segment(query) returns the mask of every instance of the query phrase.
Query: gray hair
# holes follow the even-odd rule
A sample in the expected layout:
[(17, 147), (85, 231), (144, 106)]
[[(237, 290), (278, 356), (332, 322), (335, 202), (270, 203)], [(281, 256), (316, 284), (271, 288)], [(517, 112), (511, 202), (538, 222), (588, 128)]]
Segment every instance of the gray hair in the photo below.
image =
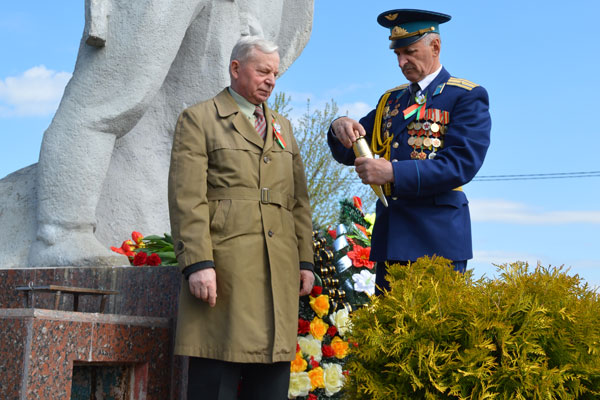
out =
[(233, 47), (230, 59), (230, 63), (234, 60), (241, 62), (243, 62), (247, 60), (255, 49), (267, 54), (271, 54), (278, 51), (278, 47), (275, 43), (258, 36), (242, 36)]
[(423, 41), (424, 46), (425, 45), (429, 45), (432, 41), (436, 37), (440, 39), (441, 42), (441, 37), (439, 33), (433, 32), (432, 33), (428, 33), (424, 35), (417, 41)]

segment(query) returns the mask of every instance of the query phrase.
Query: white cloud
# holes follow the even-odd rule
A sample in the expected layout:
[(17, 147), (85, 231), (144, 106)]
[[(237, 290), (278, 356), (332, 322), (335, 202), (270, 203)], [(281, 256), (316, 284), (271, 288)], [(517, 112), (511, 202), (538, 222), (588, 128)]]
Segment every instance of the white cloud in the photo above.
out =
[(578, 223), (593, 224), (600, 224), (600, 211), (593, 210), (581, 211), (547, 211), (534, 208), (526, 204), (499, 199), (471, 199), (469, 204), (472, 220), (478, 222), (498, 222), (527, 225), (552, 225)]
[(46, 116), (52, 114), (57, 108), (63, 93), (65, 87), (72, 74), (65, 72), (59, 72), (47, 69), (43, 64), (29, 69), (19, 76), (8, 77), (2, 81), (0, 78), (0, 116)]
[(358, 120), (363, 117), (369, 112), (371, 111), (373, 107), (363, 102), (356, 102), (350, 103), (343, 104), (339, 106), (339, 111), (341, 115), (346, 115), (351, 118)]
[(535, 255), (517, 252), (498, 251), (474, 250), (473, 256), (473, 260), (468, 263), (488, 264), (492, 267), (492, 264), (499, 265), (516, 262), (527, 262), (531, 267), (535, 267), (539, 263), (541, 258), (539, 255)]

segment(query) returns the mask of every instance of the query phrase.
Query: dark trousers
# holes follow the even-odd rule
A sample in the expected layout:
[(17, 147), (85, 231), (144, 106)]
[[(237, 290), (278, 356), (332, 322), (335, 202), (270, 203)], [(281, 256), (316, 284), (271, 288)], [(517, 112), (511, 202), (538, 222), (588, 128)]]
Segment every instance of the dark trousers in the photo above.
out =
[(188, 400), (287, 400), (290, 375), (290, 362), (281, 362), (269, 364), (249, 363), (235, 363), (203, 358), (189, 357), (188, 384)]
[[(386, 262), (382, 262), (377, 262), (376, 275), (376, 282), (375, 295), (380, 296), (385, 290), (390, 291), (389, 282), (384, 278), (387, 276), (387, 272)], [(467, 260), (462, 261), (453, 261), (454, 270), (461, 273), (465, 273), (467, 264)], [(387, 261), (387, 263), (391, 265), (394, 264), (408, 265), (409, 261), (393, 261)]]

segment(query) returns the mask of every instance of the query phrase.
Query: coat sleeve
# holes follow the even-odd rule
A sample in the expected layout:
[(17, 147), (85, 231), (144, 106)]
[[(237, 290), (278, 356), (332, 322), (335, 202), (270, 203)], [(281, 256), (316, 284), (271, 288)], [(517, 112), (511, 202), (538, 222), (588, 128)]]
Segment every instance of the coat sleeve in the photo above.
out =
[[(296, 234), (298, 241), (298, 252), (301, 265), (303, 269), (311, 269), (308, 265), (312, 266), (314, 262), (314, 256), (312, 242), (312, 221), (311, 210), (306, 180), (304, 167), (299, 148), (293, 134), (292, 136), (293, 169), (294, 173), (294, 197), (296, 202), (292, 211), (294, 218)], [(288, 121), (290, 132), (292, 132), (291, 124)]]
[(211, 242), (207, 194), (207, 178), (208, 160), (205, 136), (197, 117), (190, 110), (186, 110), (179, 116), (174, 135), (168, 185), (168, 194), (171, 228), (174, 241), (174, 250), (181, 270), (191, 265), (200, 263), (205, 265), (210, 262), (214, 266)]

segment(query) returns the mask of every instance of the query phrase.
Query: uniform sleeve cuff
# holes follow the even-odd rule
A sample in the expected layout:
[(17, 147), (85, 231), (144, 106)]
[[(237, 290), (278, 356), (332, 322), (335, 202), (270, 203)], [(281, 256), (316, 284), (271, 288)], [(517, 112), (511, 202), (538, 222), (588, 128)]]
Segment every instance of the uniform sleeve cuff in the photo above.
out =
[(315, 272), (314, 271), (314, 267), (312, 263), (306, 262), (300, 262), (300, 270), (307, 270)]
[(192, 264), (184, 268), (182, 272), (186, 279), (187, 280), (191, 274), (202, 269), (213, 268), (215, 267), (214, 262), (211, 260), (206, 260), (208, 261), (203, 261)]

